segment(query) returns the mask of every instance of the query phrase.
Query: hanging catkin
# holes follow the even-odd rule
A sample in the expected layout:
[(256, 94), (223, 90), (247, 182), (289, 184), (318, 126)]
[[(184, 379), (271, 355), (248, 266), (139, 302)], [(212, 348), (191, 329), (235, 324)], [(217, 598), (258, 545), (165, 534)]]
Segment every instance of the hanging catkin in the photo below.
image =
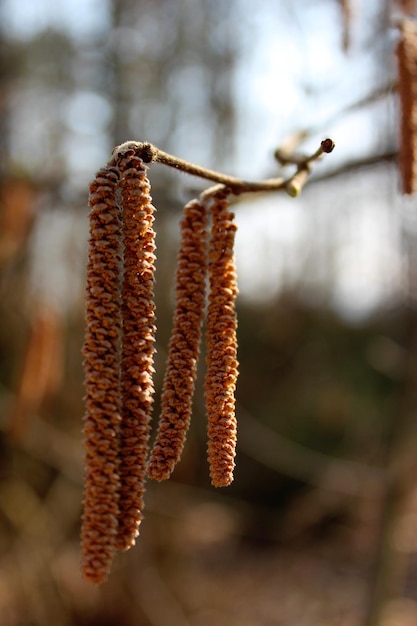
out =
[(147, 168), (140, 158), (128, 154), (119, 162), (122, 173), (120, 184), (123, 225), (122, 337), (121, 388), (122, 419), (120, 441), (120, 469), (121, 483), (119, 505), (119, 525), (117, 548), (124, 551), (134, 544), (142, 517), (146, 463), (150, 430), (150, 419), (153, 401), (153, 367), (155, 332), (154, 278), (155, 256), (154, 208), (151, 202), (149, 182), (147, 176)]
[(81, 536), (82, 544), (82, 571), (85, 578), (97, 584), (102, 583), (107, 577), (115, 550), (118, 523), (119, 459), (120, 400), (119, 395), (119, 360), (118, 356), (120, 324), (119, 285), (119, 265), (120, 229), (119, 210), (116, 204), (116, 192), (119, 176), (118, 168), (106, 167), (99, 171), (90, 186), (90, 228), (86, 299), (86, 332), (83, 350), (85, 371), (86, 409), (84, 428), (86, 455), (85, 488), (83, 516)]
[(415, 193), (417, 189), (417, 25), (410, 20), (402, 21), (401, 36), (397, 49), (399, 77), (398, 87), (401, 105), (400, 148), (399, 163), (403, 192), (407, 194)]
[(208, 459), (212, 484), (216, 487), (226, 486), (232, 483), (236, 441), (235, 393), (237, 374), (237, 341), (236, 337), (237, 323), (235, 302), (238, 291), (236, 271), (233, 251), (236, 226), (233, 221), (234, 215), (229, 209), (226, 196), (220, 193), (212, 198), (211, 203), (212, 225), (208, 256), (209, 288), (206, 337), (207, 335), (207, 368), (205, 388), (208, 423)]
[[(82, 570), (84, 578), (98, 584), (106, 580), (116, 550), (126, 550), (135, 543), (142, 517), (146, 474), (158, 480), (168, 478), (181, 455), (190, 420), (205, 303), (206, 282), (209, 286), (206, 331), (207, 347), (205, 393), (208, 422), (208, 457), (212, 484), (216, 487), (227, 486), (233, 479), (236, 439), (235, 395), (237, 375), (237, 320), (235, 306), (238, 290), (233, 248), (236, 229), (234, 215), (229, 209), (229, 192), (285, 190), (295, 196), (304, 184), (312, 161), (333, 150), (335, 142), (326, 138), (314, 154), (305, 158), (285, 156), (285, 162), (296, 164), (297, 170), (291, 178), (248, 182), (200, 167), (164, 152), (146, 142), (127, 141), (115, 148), (110, 163), (98, 172), (90, 188), (90, 228), (86, 299), (86, 335), (83, 349), (85, 370), (86, 410), (84, 429), (86, 453), (85, 489), (82, 528)], [(154, 161), (218, 183), (186, 206), (181, 224), (181, 239), (176, 277), (176, 304), (166, 372), (163, 385), (159, 429), (148, 464), (147, 459), (154, 388), (155, 316), (154, 292), (155, 254), (154, 210), (146, 168)], [(415, 80), (415, 41), (410, 49), (405, 45), (408, 31), (404, 31), (404, 39), (399, 49), (400, 62)], [(414, 80), (411, 97), (407, 92), (406, 105), (412, 108), (415, 86)], [(211, 234), (208, 242), (208, 212), (211, 216)]]
[(182, 452), (191, 417), (193, 395), (201, 334), (201, 327), (205, 303), (205, 289), (207, 270), (207, 213), (204, 205), (194, 199), (186, 205), (181, 223), (181, 239), (176, 276), (176, 301), (172, 333), (169, 346), (169, 352), (161, 399), (161, 413), (157, 437), (149, 461), (148, 476), (159, 481), (169, 478)]

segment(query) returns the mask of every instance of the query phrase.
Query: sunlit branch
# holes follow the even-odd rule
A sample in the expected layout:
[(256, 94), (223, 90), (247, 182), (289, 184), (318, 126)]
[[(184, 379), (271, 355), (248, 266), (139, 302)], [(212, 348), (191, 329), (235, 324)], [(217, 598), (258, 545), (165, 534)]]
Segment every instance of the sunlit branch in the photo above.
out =
[(333, 140), (325, 139), (314, 153), (310, 155), (291, 154), (277, 150), (275, 156), (283, 165), (291, 164), (297, 166), (294, 174), (287, 178), (278, 177), (260, 181), (247, 181), (202, 167), (169, 154), (146, 142), (128, 141), (113, 149), (113, 157), (114, 161), (130, 152), (134, 155), (138, 156), (146, 163), (160, 163), (197, 177), (215, 182), (227, 188), (235, 195), (250, 192), (285, 190), (290, 196), (294, 197), (298, 195), (307, 181), (312, 163), (318, 159), (325, 153), (331, 153), (335, 146)]

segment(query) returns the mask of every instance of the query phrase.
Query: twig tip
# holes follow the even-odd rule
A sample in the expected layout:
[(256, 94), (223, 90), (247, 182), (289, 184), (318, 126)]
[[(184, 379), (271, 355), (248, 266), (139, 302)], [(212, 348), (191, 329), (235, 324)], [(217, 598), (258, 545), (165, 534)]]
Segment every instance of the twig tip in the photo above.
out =
[(324, 153), (330, 153), (334, 150), (335, 146), (335, 142), (331, 139), (329, 138), (325, 138), (321, 143), (321, 147)]
[(135, 155), (139, 157), (146, 163), (150, 163), (156, 160), (157, 150), (151, 143), (147, 142), (140, 142), (129, 140), (113, 148), (112, 152), (113, 158), (126, 157)]

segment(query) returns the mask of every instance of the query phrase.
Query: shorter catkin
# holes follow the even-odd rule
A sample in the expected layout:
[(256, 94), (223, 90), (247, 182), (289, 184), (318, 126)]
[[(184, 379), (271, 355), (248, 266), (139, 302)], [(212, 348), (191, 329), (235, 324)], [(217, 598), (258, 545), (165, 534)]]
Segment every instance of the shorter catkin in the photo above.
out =
[(401, 36), (397, 49), (399, 80), (398, 86), (401, 105), (399, 164), (403, 191), (406, 195), (417, 192), (417, 25), (410, 20), (402, 21)]
[(120, 439), (120, 471), (121, 483), (119, 501), (119, 522), (116, 548), (124, 551), (133, 545), (138, 534), (144, 506), (144, 497), (149, 436), (154, 387), (153, 383), (155, 342), (155, 316), (154, 289), (155, 255), (154, 209), (150, 195), (150, 185), (147, 175), (147, 167), (139, 157), (127, 153), (120, 161), (121, 177), (120, 183), (123, 227), (123, 279), (121, 292), (122, 306), (121, 403), (122, 417)]
[(237, 375), (237, 340), (236, 336), (237, 322), (235, 303), (238, 291), (236, 270), (233, 250), (236, 226), (233, 221), (234, 215), (229, 209), (227, 198), (222, 192), (211, 198), (212, 227), (209, 248), (209, 288), (206, 335), (207, 339), (207, 368), (205, 386), (206, 406), (208, 418), (208, 459), (212, 485), (216, 487), (227, 486), (232, 482), (233, 476), (237, 429), (235, 413), (235, 394)]
[(119, 210), (116, 203), (116, 191), (120, 173), (116, 167), (107, 167), (100, 170), (90, 188), (90, 229), (86, 299), (86, 332), (83, 350), (85, 371), (86, 409), (84, 428), (86, 455), (85, 490), (81, 536), (82, 548), (82, 571), (84, 578), (98, 584), (102, 583), (107, 577), (115, 551), (119, 512), (118, 507), (119, 481), (119, 439), (120, 417), (119, 378), (119, 357), (120, 310), (118, 289), (119, 281), (119, 267), (120, 227)]
[(195, 199), (186, 205), (181, 223), (181, 239), (176, 276), (176, 304), (166, 372), (164, 380), (161, 402), (161, 413), (157, 437), (148, 463), (148, 477), (159, 480), (168, 479), (181, 455), (190, 422), (195, 381), (201, 334), (201, 328), (205, 303), (205, 290), (207, 270), (207, 215), (205, 206)]

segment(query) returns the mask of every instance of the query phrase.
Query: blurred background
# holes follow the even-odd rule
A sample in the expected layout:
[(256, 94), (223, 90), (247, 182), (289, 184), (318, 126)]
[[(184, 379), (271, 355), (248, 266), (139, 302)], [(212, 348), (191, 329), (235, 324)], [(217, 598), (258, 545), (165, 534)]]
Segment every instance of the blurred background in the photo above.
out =
[[(400, 35), (397, 21), (406, 15), (417, 17), (417, 3), (409, 0), (279, 0), (215, 0), (0, 0), (0, 412), (1, 416), (0, 545), (0, 626), (237, 626), (360, 626), (409, 626), (417, 623), (417, 226), (415, 198), (401, 196), (397, 164), (399, 117), (395, 48)], [(82, 420), (84, 411), (81, 349), (84, 330), (84, 288), (88, 227), (88, 183), (109, 158), (112, 147), (128, 139), (148, 141), (177, 156), (237, 176), (256, 180), (280, 173), (272, 154), (287, 138), (303, 137), (302, 149), (313, 152), (327, 135), (336, 141), (336, 150), (315, 166), (310, 182), (296, 201), (282, 194), (254, 195), (236, 205), (240, 374), (237, 395), (239, 434), (235, 481), (229, 489), (213, 490), (208, 477), (201, 365), (191, 429), (182, 460), (169, 483), (148, 485), (145, 517), (136, 547), (116, 558), (109, 582), (99, 589), (81, 580), (79, 542), (83, 471)], [(156, 208), (158, 344), (156, 386), (160, 391), (171, 325), (179, 221), (182, 205), (206, 187), (203, 182), (154, 164), (149, 171)]]

